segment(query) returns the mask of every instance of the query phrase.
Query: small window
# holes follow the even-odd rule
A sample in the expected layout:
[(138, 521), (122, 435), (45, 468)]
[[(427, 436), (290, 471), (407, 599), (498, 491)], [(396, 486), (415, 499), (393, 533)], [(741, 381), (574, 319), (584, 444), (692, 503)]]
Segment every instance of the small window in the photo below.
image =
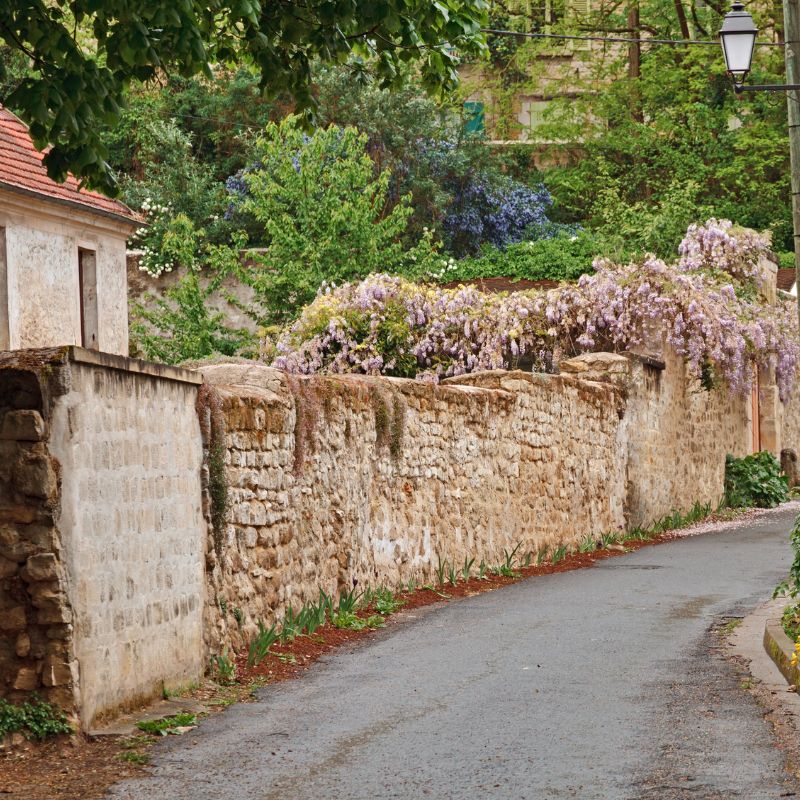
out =
[(483, 133), (485, 129), (484, 108), (484, 104), (479, 101), (466, 101), (464, 104), (464, 125), (466, 133)]
[(520, 109), (517, 119), (521, 127), (520, 139), (524, 140), (537, 139), (536, 130), (546, 123), (546, 112), (549, 106), (549, 101), (541, 100), (522, 100), (520, 104)]
[(79, 249), (79, 278), (81, 330), (81, 346), (90, 349), (99, 349), (97, 287), (96, 264), (96, 254), (92, 251)]

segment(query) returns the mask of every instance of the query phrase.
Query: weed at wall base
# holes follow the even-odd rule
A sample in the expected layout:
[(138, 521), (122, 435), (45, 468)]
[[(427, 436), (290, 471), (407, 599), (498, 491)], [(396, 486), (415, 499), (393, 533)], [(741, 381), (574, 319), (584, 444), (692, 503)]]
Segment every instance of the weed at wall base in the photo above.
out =
[(41, 741), (49, 737), (73, 732), (72, 727), (68, 724), (66, 714), (55, 706), (44, 701), (34, 694), (31, 700), (18, 705), (14, 705), (0, 698), (0, 739), (9, 734), (20, 733), (30, 740)]

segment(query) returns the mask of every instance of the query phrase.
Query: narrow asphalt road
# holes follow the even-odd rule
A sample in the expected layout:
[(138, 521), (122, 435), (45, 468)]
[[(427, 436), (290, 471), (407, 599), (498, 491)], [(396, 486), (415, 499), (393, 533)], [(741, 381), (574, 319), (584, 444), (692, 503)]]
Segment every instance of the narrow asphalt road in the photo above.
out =
[(708, 630), (724, 616), (744, 614), (768, 597), (789, 566), (788, 532), (795, 512), (783, 508), (736, 530), (687, 538), (600, 562), (593, 568), (532, 579), (498, 591), (416, 612), (416, 620), (398, 624), (354, 647), (321, 660), (303, 679), (262, 689), (257, 703), (239, 705), (204, 722), (196, 732), (167, 740), (153, 751), (153, 776), (116, 785), (110, 797), (129, 800), (328, 800), (519, 798), (625, 800), (686, 798), (764, 800), (794, 795), (795, 790), (762, 712)]

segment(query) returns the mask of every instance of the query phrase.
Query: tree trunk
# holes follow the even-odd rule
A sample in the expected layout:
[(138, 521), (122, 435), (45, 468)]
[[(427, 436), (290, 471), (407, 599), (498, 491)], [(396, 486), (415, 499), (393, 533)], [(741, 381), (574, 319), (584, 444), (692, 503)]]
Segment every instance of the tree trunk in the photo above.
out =
[[(639, 122), (643, 122), (643, 116), (638, 82), (641, 76), (641, 43), (636, 41), (630, 43), (628, 49), (628, 76), (630, 80), (631, 104), (632, 117)], [(627, 25), (631, 32), (631, 38), (638, 39), (641, 37), (639, 0), (632, 0), (628, 10)]]
[(682, 37), (687, 40), (691, 38), (688, 22), (685, 10), (682, 3), (682, 0), (674, 0), (675, 7), (681, 31)]

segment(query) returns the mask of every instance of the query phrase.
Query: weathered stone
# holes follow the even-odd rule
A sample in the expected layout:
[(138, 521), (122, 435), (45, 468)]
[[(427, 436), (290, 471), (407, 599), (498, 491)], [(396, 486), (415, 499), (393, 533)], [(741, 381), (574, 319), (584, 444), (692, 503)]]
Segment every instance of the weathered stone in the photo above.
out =
[(782, 472), (786, 475), (789, 487), (792, 488), (798, 484), (798, 476), (797, 455), (794, 449), (786, 448), (781, 451), (781, 458), (780, 460)]
[(23, 441), (39, 441), (45, 438), (46, 426), (41, 416), (36, 410), (10, 410), (4, 414), (0, 428), (0, 439)]
[(40, 684), (39, 678), (35, 669), (27, 667), (21, 667), (17, 673), (13, 685), (14, 690), (27, 691), (34, 691)]
[(18, 563), (14, 560), (7, 559), (1, 556), (0, 557), (0, 579), (9, 577), (15, 574), (19, 567)]
[(19, 631), (25, 628), (27, 621), (26, 610), (24, 606), (16, 606), (16, 607), (5, 609), (0, 609), (0, 630), (11, 631)]
[(65, 604), (66, 599), (57, 582), (51, 582), (47, 583), (36, 583), (31, 585), (29, 592), (31, 600), (31, 605), (38, 609), (51, 608), (55, 608)]
[(15, 652), (18, 657), (23, 658), (27, 657), (30, 653), (31, 649), (31, 644), (30, 637), (27, 632), (22, 632), (17, 637), (15, 645)]
[(64, 686), (77, 681), (77, 662), (67, 662), (54, 656), (46, 659), (43, 667), (41, 680), (44, 686), (48, 687), (59, 686)]
[(23, 539), (20, 535), (20, 530), (17, 526), (5, 525), (0, 525), (0, 556), (8, 560), (18, 562), (24, 561), (38, 549), (35, 544)]
[(40, 553), (29, 557), (26, 562), (23, 574), (23, 578), (29, 582), (54, 580), (58, 578), (58, 565), (55, 554), (51, 553)]
[(26, 524), (33, 523), (39, 515), (37, 511), (34, 507), (25, 505), (0, 505), (0, 523), (9, 523)]
[[(58, 686), (45, 688), (42, 693), (43, 698), (48, 702), (69, 713), (76, 707), (76, 692), (70, 685)], [(69, 721), (74, 725), (78, 722), (77, 717), (75, 717)]]
[(36, 620), (37, 624), (62, 624), (71, 623), (73, 618), (71, 609), (62, 603), (51, 607), (39, 608), (36, 613)]
[(21, 493), (27, 496), (43, 499), (53, 499), (57, 490), (57, 476), (49, 457), (43, 454), (28, 454), (19, 461), (14, 472), (14, 486)]

